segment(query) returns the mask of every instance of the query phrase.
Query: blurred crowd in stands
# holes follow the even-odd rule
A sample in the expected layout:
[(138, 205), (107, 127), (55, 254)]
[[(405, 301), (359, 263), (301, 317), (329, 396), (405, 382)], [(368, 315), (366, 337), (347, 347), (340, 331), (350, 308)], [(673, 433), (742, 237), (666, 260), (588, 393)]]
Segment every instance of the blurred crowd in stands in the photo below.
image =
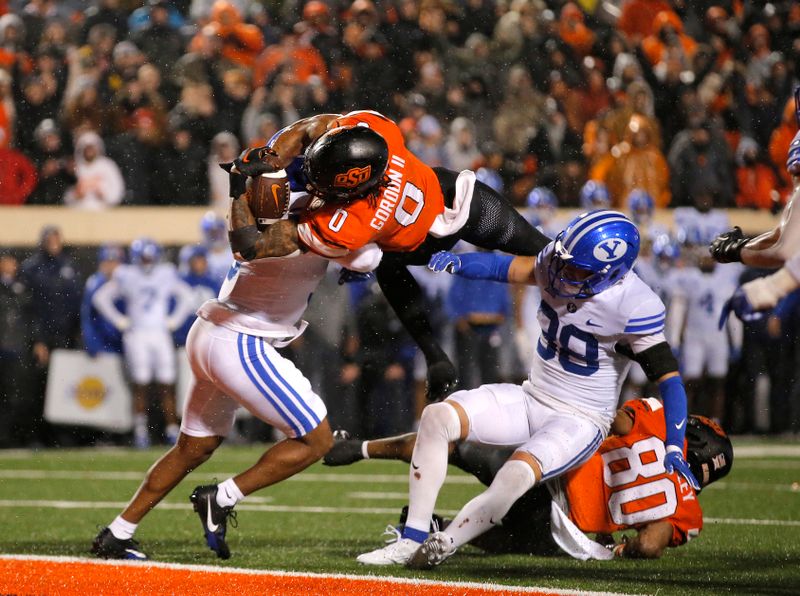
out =
[(369, 108), (398, 120), (413, 151), (430, 164), (455, 169), (485, 167), (500, 178), (509, 197), (520, 206), (533, 186), (550, 187), (562, 206), (575, 206), (580, 186), (589, 178), (606, 183), (614, 206), (623, 205), (631, 189), (646, 189), (660, 207), (690, 206), (697, 194), (708, 194), (716, 206), (779, 209), (791, 185), (783, 167), (787, 147), (797, 128), (790, 94), (800, 66), (800, 5), (796, 2), (621, 0), (569, 2), (546, 0), (215, 0), (0, 0), (0, 202), (6, 204), (69, 205), (93, 210), (116, 205), (225, 205), (226, 177), (215, 165), (236, 155), (242, 147), (262, 144), (287, 123), (316, 113)]

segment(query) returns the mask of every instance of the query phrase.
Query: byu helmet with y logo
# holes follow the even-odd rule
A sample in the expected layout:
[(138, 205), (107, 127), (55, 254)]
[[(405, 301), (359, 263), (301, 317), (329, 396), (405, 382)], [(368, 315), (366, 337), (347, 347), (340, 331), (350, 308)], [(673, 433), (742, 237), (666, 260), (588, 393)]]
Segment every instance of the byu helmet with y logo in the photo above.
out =
[(582, 214), (575, 218), (555, 237), (548, 267), (549, 283), (546, 289), (553, 295), (568, 298), (583, 299), (588, 298), (610, 287), (623, 278), (633, 266), (639, 252), (640, 240), (638, 229), (626, 216), (619, 212), (608, 210), (598, 210)]

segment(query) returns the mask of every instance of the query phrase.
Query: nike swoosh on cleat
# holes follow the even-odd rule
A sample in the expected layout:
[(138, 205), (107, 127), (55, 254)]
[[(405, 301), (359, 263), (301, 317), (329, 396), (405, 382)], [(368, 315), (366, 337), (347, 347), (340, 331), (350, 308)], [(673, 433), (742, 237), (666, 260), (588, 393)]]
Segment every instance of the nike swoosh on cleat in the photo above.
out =
[(412, 460), (411, 464), (412, 468), (416, 470), (419, 469), (419, 465), (418, 467)]
[(207, 517), (206, 524), (209, 530), (213, 533), (219, 528), (219, 524), (214, 524), (212, 518), (212, 511), (211, 494), (206, 498), (208, 499), (207, 510)]
[(677, 430), (680, 430), (684, 425), (686, 421), (686, 419), (684, 419), (680, 424), (676, 424), (674, 425)]
[(131, 558), (139, 559), (143, 559), (144, 557), (141, 553), (132, 549), (125, 549), (125, 552), (131, 555), (133, 557)]
[(590, 318), (586, 321), (586, 325), (594, 327), (602, 327), (602, 325), (598, 324), (592, 322)]

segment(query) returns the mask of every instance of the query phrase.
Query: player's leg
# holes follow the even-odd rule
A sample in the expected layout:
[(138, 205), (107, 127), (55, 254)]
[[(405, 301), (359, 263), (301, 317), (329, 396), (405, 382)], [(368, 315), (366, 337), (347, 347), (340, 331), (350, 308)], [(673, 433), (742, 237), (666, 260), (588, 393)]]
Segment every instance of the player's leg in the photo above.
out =
[[(464, 226), (457, 234), (459, 238), (486, 249), (499, 250), (515, 255), (526, 256), (535, 256), (551, 240), (537, 230), (509, 203), (507, 199), (482, 182), (476, 180), (471, 200), (469, 216)], [(447, 199), (455, 193), (457, 173), (443, 168), (433, 168)]]
[(428, 368), (428, 396), (432, 401), (442, 399), (453, 390), (456, 380), (455, 369), (436, 338), (425, 311), (425, 303), (420, 286), (407, 269), (406, 264), (425, 265), (432, 254), (437, 251), (433, 247), (442, 250), (453, 247), (457, 238), (443, 239), (434, 239), (429, 237), (423, 245), (412, 253), (385, 253), (376, 271), (376, 278), (385, 297), (406, 329), (423, 352)]
[(514, 385), (491, 385), (468, 391), (455, 392), (445, 403), (431, 404), (424, 410), (412, 455), (409, 473), (409, 509), (401, 539), (387, 547), (363, 554), (356, 559), (364, 564), (383, 565), (407, 563), (421, 542), (427, 538), (437, 497), (446, 476), (450, 444), (467, 436), (491, 444), (520, 444), (530, 437), (521, 387)]
[[(541, 481), (551, 479), (583, 463), (596, 451), (604, 437), (603, 431), (593, 422), (578, 416), (572, 416), (556, 412), (534, 400), (529, 400), (524, 422), (530, 424), (533, 434), (528, 441), (521, 445), (500, 469), (487, 490), (474, 498), (462, 508), (444, 532), (439, 532), (429, 537), (409, 562), (410, 567), (425, 569), (437, 565), (454, 553), (456, 549), (500, 523), (509, 511), (516, 500)], [(470, 439), (474, 436), (471, 430)]]
[(708, 411), (711, 418), (723, 426), (726, 422), (725, 417), (726, 406), (725, 381), (728, 371), (729, 346), (726, 336), (707, 338), (707, 359), (708, 387), (710, 403)]
[(237, 404), (216, 388), (203, 372), (203, 367), (198, 365), (197, 358), (208, 353), (208, 338), (196, 324), (190, 332), (187, 342), (187, 351), (193, 363), (193, 380), (187, 401), (182, 431), (176, 444), (151, 467), (133, 498), (120, 515), (96, 537), (92, 549), (96, 555), (105, 558), (145, 558), (132, 538), (139, 522), (190, 472), (207, 460), (219, 445), (233, 424)]
[(700, 390), (702, 383), (702, 377), (705, 366), (705, 356), (704, 343), (701, 338), (691, 336), (687, 335), (681, 345), (681, 374), (686, 386), (687, 398), (687, 407), (689, 412), (699, 412), (700, 402)]
[(175, 387), (177, 374), (175, 349), (170, 334), (164, 333), (153, 336), (153, 353), (156, 357), (154, 364), (154, 374), (156, 382), (156, 389), (164, 418), (166, 439), (168, 444), (176, 444), (179, 430), (176, 408)]
[(147, 414), (149, 385), (152, 380), (149, 352), (149, 343), (145, 334), (140, 331), (132, 330), (125, 333), (123, 337), (123, 349), (126, 366), (131, 382), (131, 389), (133, 404), (134, 446), (138, 448), (146, 448), (150, 446), (150, 439)]
[(197, 486), (190, 497), (202, 523), (208, 545), (221, 558), (228, 558), (230, 553), (225, 542), (226, 521), (237, 503), (253, 492), (276, 483), (304, 469), (322, 457), (330, 448), (333, 442), (332, 434), (327, 421), (324, 403), (313, 391), (309, 382), (292, 362), (282, 357), (265, 339), (239, 333), (201, 321), (199, 325), (207, 329), (213, 340), (208, 351), (208, 376), (214, 379), (219, 389), (258, 418), (281, 430), (287, 438), (275, 444), (249, 469), (216, 485)]

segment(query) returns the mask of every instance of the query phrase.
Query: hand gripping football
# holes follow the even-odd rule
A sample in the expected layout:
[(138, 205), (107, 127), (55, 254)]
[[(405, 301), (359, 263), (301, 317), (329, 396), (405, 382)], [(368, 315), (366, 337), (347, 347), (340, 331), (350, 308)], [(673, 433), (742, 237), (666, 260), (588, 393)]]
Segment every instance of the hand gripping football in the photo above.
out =
[(282, 219), (288, 210), (290, 198), (290, 185), (284, 169), (275, 172), (267, 173), (248, 179), (248, 185), (246, 196), (248, 204), (255, 218), (259, 230)]

